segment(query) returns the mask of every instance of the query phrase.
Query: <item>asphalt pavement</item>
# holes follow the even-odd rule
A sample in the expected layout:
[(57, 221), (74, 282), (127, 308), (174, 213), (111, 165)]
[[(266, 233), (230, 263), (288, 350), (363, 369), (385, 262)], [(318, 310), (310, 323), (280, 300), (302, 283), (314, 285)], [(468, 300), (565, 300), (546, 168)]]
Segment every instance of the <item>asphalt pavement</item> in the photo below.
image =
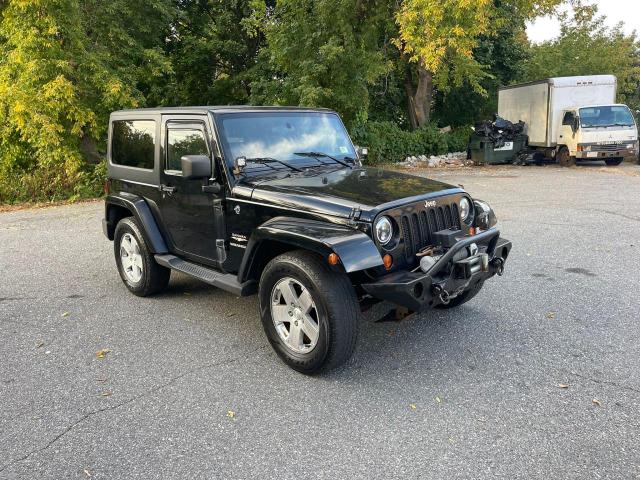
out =
[(640, 166), (628, 164), (619, 167), (497, 167), (413, 172), (462, 185), (473, 195), (490, 202), (497, 212), (502, 234), (514, 242), (504, 276), (490, 280), (474, 300), (455, 310), (429, 312), (401, 322), (374, 322), (384, 305), (363, 317), (356, 355), (346, 367), (322, 376), (308, 377), (288, 369), (269, 347), (259, 322), (256, 297), (242, 299), (174, 273), (167, 293), (143, 300), (130, 294), (122, 284), (114, 264), (113, 248), (101, 232), (102, 202), (17, 211), (0, 214), (0, 479), (14, 479), (305, 478), (348, 479), (587, 478), (640, 479)]

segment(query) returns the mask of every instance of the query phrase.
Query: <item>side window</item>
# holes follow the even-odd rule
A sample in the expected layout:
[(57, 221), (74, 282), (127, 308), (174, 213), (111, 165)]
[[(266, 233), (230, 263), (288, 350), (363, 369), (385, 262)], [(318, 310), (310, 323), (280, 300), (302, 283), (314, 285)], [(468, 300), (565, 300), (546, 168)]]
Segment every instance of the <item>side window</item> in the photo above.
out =
[(142, 120), (122, 121), (118, 120), (113, 122), (112, 131), (111, 162), (114, 164), (150, 170), (154, 169), (155, 135), (156, 131), (156, 122), (152, 120)]
[(574, 122), (574, 113), (572, 112), (566, 112), (563, 119), (562, 125), (567, 125), (572, 126)]
[(181, 157), (185, 155), (209, 155), (209, 153), (203, 129), (195, 126), (187, 126), (169, 125), (167, 132), (166, 165), (166, 170), (173, 171), (181, 171)]

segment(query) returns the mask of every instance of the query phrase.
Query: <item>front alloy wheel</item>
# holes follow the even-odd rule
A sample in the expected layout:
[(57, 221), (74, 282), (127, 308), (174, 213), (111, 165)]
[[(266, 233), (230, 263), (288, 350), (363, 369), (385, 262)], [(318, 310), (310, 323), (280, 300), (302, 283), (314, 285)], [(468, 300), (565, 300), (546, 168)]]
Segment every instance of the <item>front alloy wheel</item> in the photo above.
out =
[(348, 276), (342, 271), (332, 270), (324, 258), (311, 252), (294, 251), (282, 254), (270, 261), (264, 269), (259, 282), (259, 293), (262, 324), (269, 341), (280, 358), (292, 368), (303, 373), (309, 374), (338, 367), (350, 358), (355, 348), (360, 313), (354, 289)]
[(274, 286), (272, 294), (271, 315), (277, 333), (286, 346), (296, 353), (308, 353), (316, 346), (319, 335), (319, 312), (309, 290), (300, 282), (290, 277), (285, 277), (277, 282)]

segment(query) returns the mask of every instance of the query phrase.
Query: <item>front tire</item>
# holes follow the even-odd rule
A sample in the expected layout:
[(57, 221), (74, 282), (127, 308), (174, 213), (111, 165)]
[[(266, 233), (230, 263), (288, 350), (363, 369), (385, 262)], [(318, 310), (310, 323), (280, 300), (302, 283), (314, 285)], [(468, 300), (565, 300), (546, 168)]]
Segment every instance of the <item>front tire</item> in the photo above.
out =
[(613, 158), (609, 158), (605, 159), (605, 164), (608, 166), (617, 166), (621, 164), (623, 160), (623, 158), (615, 157)]
[(168, 284), (170, 278), (171, 270), (156, 263), (152, 253), (146, 243), (136, 220), (132, 217), (128, 217), (121, 220), (116, 226), (114, 238), (114, 250), (117, 267), (124, 284), (135, 295), (144, 297), (164, 290)]
[(282, 360), (293, 369), (308, 374), (331, 370), (345, 363), (354, 353), (358, 332), (359, 310), (353, 287), (347, 275), (330, 269), (327, 263), (319, 256), (305, 251), (294, 251), (277, 256), (266, 266), (261, 276), (259, 296), (262, 323), (269, 342)]
[(575, 165), (576, 159), (570, 155), (570, 152), (567, 146), (561, 146), (556, 155), (557, 162), (564, 167), (570, 167)]

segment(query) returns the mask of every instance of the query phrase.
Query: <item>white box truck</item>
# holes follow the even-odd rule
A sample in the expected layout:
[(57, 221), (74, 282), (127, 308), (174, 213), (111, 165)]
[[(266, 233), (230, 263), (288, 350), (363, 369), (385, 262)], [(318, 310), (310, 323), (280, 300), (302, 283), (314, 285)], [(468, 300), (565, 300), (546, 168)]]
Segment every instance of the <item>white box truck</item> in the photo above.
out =
[(627, 106), (615, 103), (617, 82), (614, 75), (594, 75), (550, 78), (539, 81), (499, 88), (498, 98), (498, 115), (513, 122), (524, 120), (530, 148), (541, 151), (547, 158), (554, 158), (563, 166), (573, 165), (576, 159), (603, 160), (609, 165), (618, 165), (626, 157), (638, 157), (638, 133), (634, 117)]

